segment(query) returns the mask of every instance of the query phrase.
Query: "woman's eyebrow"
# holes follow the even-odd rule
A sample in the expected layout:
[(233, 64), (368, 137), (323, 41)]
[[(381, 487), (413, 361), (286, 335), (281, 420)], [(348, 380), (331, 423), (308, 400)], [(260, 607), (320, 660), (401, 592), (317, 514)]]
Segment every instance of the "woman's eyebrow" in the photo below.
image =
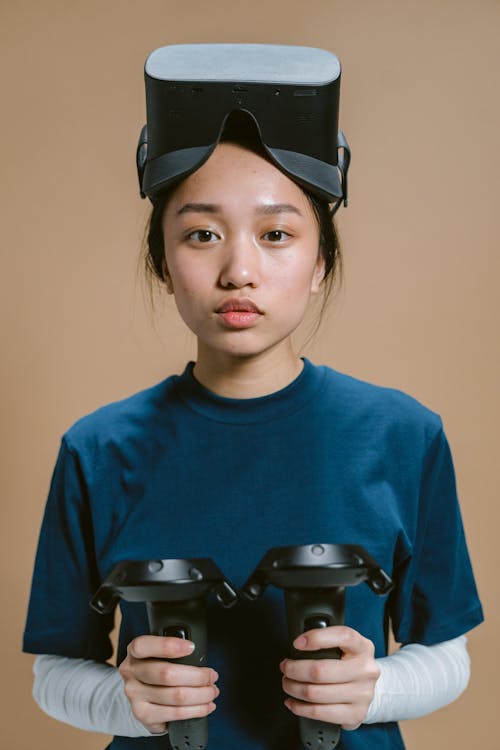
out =
[(200, 213), (215, 213), (220, 212), (221, 208), (215, 204), (199, 203), (186, 203), (177, 211), (177, 215), (191, 212)]
[(268, 215), (284, 213), (294, 213), (302, 216), (301, 211), (297, 207), (292, 204), (286, 203), (277, 203), (275, 204), (266, 204), (259, 207), (256, 212), (259, 214)]
[[(275, 203), (271, 204), (265, 204), (257, 207), (256, 214), (269, 215), (285, 213), (294, 213), (302, 217), (301, 211), (297, 207), (292, 204), (286, 203)], [(219, 213), (223, 210), (219, 205), (207, 203), (186, 203), (177, 211), (177, 215), (193, 212), (194, 213)]]

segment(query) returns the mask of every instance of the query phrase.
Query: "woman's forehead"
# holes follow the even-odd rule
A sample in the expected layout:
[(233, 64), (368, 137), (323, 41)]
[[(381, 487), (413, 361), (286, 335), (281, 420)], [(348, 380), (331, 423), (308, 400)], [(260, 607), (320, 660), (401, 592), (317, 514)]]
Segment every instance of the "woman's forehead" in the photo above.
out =
[(268, 204), (278, 204), (294, 206), (302, 212), (303, 207), (308, 203), (306, 196), (300, 187), (263, 156), (232, 142), (222, 142), (216, 147), (207, 161), (195, 172), (180, 183), (172, 195), (172, 203), (178, 205), (182, 203), (201, 203), (212, 205), (232, 204), (239, 201), (259, 207)]

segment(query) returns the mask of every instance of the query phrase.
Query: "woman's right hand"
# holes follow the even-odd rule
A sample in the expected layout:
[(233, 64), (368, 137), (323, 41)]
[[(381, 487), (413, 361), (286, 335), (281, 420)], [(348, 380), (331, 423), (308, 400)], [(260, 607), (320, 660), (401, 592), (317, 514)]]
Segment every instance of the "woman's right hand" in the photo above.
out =
[(160, 733), (165, 732), (168, 722), (207, 716), (215, 709), (214, 699), (218, 696), (219, 691), (215, 683), (219, 676), (213, 669), (182, 664), (166, 661), (189, 655), (193, 649), (193, 644), (189, 641), (178, 638), (145, 635), (138, 637), (129, 644), (126, 657), (118, 668), (124, 682), (124, 691), (130, 702), (134, 716), (152, 733)]

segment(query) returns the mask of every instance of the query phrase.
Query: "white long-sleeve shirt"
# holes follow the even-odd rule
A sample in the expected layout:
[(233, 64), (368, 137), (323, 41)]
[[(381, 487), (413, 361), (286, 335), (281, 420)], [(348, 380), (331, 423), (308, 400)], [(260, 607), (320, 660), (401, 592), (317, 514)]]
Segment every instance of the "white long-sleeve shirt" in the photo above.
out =
[[(133, 715), (130, 703), (123, 690), (124, 683), (117, 668), (105, 663), (51, 655), (41, 655), (36, 658), (34, 668), (35, 679), (33, 693), (36, 702), (48, 714), (54, 718), (81, 729), (115, 735), (135, 737), (152, 735)], [(467, 686), (470, 674), (470, 662), (467, 650), (466, 635), (432, 646), (408, 644), (390, 656), (376, 659), (382, 673), (376, 683), (374, 696), (364, 723), (388, 722), (420, 717), (436, 710), (455, 700)]]

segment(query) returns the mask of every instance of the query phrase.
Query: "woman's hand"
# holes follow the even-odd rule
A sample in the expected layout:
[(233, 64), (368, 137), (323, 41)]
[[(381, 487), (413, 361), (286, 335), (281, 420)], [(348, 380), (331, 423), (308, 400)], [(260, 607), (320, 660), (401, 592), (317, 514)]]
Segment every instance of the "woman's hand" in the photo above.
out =
[(312, 651), (320, 649), (339, 647), (343, 653), (342, 659), (300, 660), (285, 659), (280, 665), (283, 676), (283, 689), (290, 696), (284, 704), (297, 716), (339, 724), (343, 729), (352, 730), (357, 728), (365, 718), (374, 694), (375, 684), (380, 674), (380, 670), (374, 658), (374, 646), (370, 641), (351, 628), (343, 626), (331, 626), (326, 628), (310, 630), (296, 638), (293, 645), (296, 649)]
[(192, 652), (194, 646), (191, 642), (179, 638), (154, 636), (140, 636), (129, 644), (126, 657), (119, 667), (119, 671), (123, 679), (125, 693), (129, 700), (135, 717), (152, 733), (161, 733), (166, 730), (168, 722), (207, 716), (215, 709), (214, 699), (218, 696), (219, 691), (215, 684), (219, 676), (213, 669), (188, 665), (165, 661), (186, 656)]

